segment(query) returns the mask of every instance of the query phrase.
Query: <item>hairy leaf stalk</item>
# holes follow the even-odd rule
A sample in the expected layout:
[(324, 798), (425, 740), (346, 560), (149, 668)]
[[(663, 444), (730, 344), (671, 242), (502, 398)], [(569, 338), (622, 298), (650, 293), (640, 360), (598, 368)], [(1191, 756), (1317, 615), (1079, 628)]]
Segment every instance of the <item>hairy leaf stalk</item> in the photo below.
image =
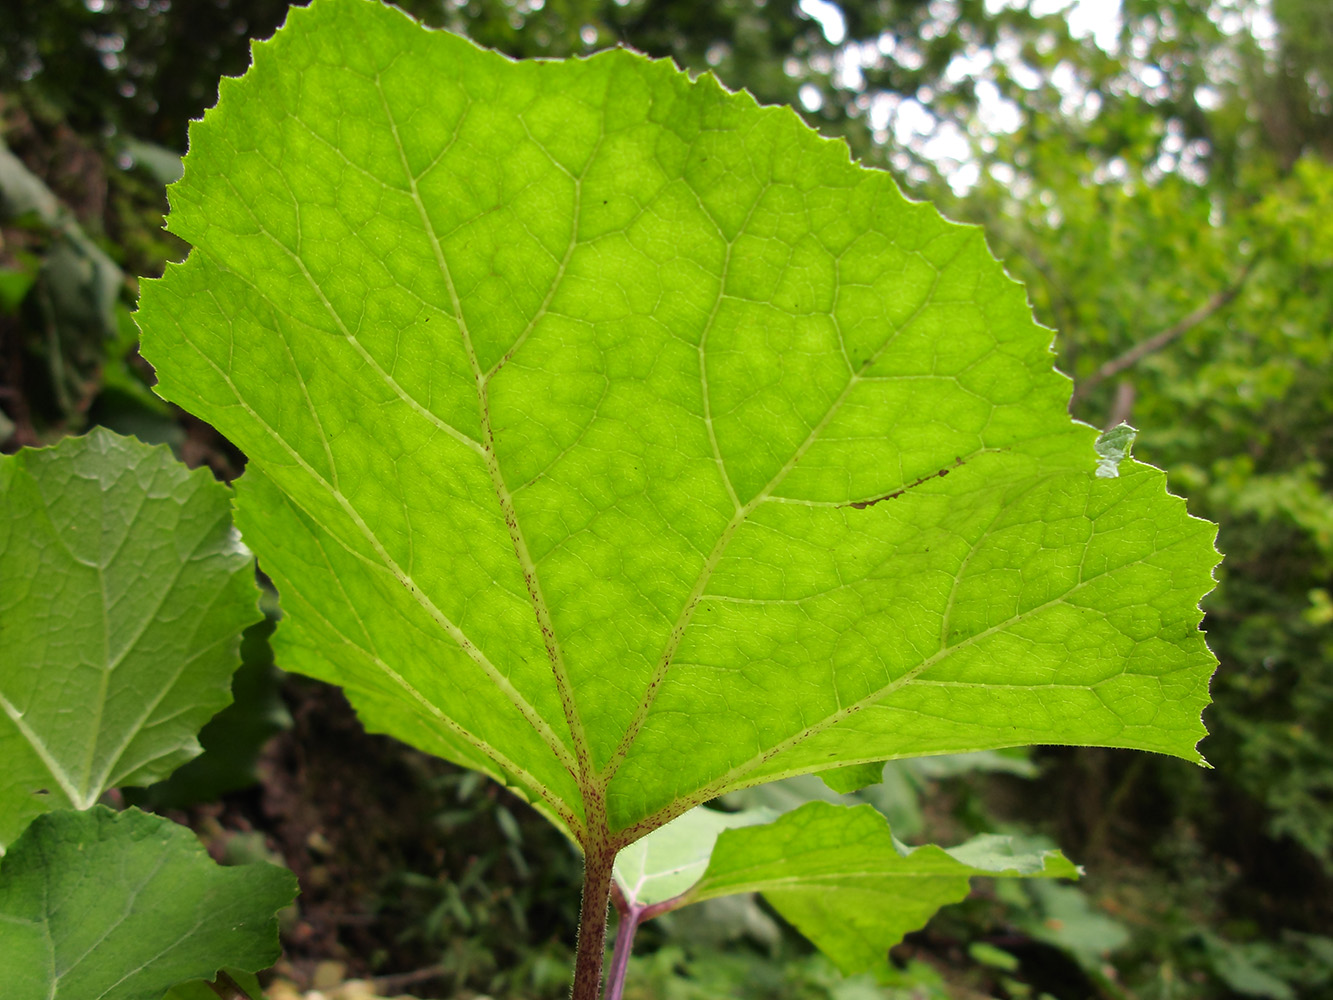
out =
[(605, 845), (591, 845), (585, 854), (585, 872), (580, 914), (572, 1000), (599, 1000), (605, 946), (607, 915), (611, 889), (615, 850)]

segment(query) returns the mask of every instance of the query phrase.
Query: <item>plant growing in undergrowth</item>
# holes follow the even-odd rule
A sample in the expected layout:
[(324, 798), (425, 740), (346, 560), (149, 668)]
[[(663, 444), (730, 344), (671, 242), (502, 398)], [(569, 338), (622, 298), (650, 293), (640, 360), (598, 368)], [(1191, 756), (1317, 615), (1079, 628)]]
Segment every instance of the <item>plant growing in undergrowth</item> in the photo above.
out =
[[(573, 996), (597, 997), (616, 855), (722, 793), (794, 774), (822, 771), (840, 789), (870, 782), (885, 759), (1042, 743), (1118, 745), (1196, 760), (1213, 660), (1197, 628), (1216, 559), (1212, 526), (1189, 517), (1158, 471), (1129, 459), (1126, 430), (1105, 438), (1067, 418), (1069, 382), (1052, 368), (1048, 337), (974, 230), (948, 223), (794, 117), (624, 50), (566, 62), (513, 62), (366, 0), (319, 0), (254, 52), (254, 66), (193, 129), (183, 179), (171, 189), (170, 230), (194, 245), (189, 260), (145, 287), (139, 320), (162, 395), (214, 424), (250, 457), (236, 490), (236, 522), (279, 589), (286, 616), (274, 639), (279, 664), (341, 685), (367, 726), (484, 773), (516, 790), (582, 847), (586, 870)], [(924, 864), (956, 893), (970, 871), (1071, 874), (1064, 859), (901, 848), (873, 814), (813, 805), (761, 825), (729, 829), (671, 901), (758, 888), (846, 968), (864, 961), (838, 942), (863, 929), (877, 957), (904, 931), (883, 903), (898, 893), (918, 924), (938, 902), (895, 887), (894, 872)], [(639, 893), (652, 866), (623, 853), (618, 898), (629, 929), (655, 904)]]

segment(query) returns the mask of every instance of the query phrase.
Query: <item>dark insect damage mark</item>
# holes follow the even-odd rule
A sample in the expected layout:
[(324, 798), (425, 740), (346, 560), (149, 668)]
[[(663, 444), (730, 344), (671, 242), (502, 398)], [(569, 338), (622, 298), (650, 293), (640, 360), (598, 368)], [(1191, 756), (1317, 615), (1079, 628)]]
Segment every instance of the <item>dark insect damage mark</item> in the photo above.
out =
[(910, 490), (924, 484), (930, 480), (947, 476), (954, 469), (963, 465), (965, 460), (958, 456), (953, 464), (923, 476), (888, 494), (867, 500), (853, 501), (840, 506), (848, 506), (858, 510), (862, 510), (873, 506), (883, 501), (897, 499)]

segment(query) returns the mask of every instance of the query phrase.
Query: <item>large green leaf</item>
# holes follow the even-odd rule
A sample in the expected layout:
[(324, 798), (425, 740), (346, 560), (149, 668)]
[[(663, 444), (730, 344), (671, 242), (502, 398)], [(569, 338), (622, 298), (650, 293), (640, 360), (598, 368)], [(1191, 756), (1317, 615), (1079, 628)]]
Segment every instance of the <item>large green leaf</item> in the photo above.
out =
[(67, 438), (55, 447), (0, 458), (0, 762), (0, 849), (40, 811), (68, 806), (86, 810), (109, 788), (158, 781), (200, 751), (195, 734), (230, 698), (230, 678), (237, 665), (241, 629), (259, 618), (252, 558), (231, 526), (228, 490), (203, 471), (190, 472), (163, 447), (154, 448), (100, 429), (82, 438)]
[(883, 815), (869, 805), (850, 807), (812, 801), (772, 821), (760, 810), (724, 814), (701, 807), (686, 813), (621, 851), (616, 863), (616, 876), (623, 898), (634, 907), (655, 906), (660, 912), (736, 893), (758, 892), (849, 974), (882, 966), (888, 949), (925, 923), (939, 907), (965, 899), (971, 876), (1077, 878), (1079, 870), (1055, 850), (1028, 850), (1008, 837), (985, 835), (950, 850), (931, 846), (908, 848), (895, 839)]
[(832, 766), (1042, 742), (1138, 747), (1194, 759), (1213, 661), (1198, 631), (1198, 600), (1211, 584), (1213, 530), (1166, 493), (1162, 473), (1128, 459), (1100, 477), (1094, 430), (1066, 417), (1069, 383), (1052, 369), (1049, 338), (974, 229), (953, 225), (803, 126), (795, 116), (623, 50), (566, 62), (512, 62), (365, 0), (324, 0), (296, 10), (241, 80), (223, 80), (219, 105), (194, 126), (183, 180), (172, 188), (169, 228), (195, 246), (188, 261), (145, 289), (139, 322), (164, 395), (216, 425), (250, 456), (237, 490), (238, 524), (278, 587), (288, 616), (275, 636), (279, 664), (343, 685), (367, 725), (511, 783), (586, 845), (618, 846), (726, 790)]
[(294, 898), (297, 883), (290, 871), (263, 863), (224, 869), (213, 862), (190, 831), (163, 818), (133, 810), (117, 813), (98, 805), (86, 813), (64, 810), (36, 818), (0, 863), (0, 974), (6, 1000), (159, 1000), (168, 989), (186, 980), (212, 979), (223, 966), (253, 972), (267, 968), (279, 955), (276, 913)]

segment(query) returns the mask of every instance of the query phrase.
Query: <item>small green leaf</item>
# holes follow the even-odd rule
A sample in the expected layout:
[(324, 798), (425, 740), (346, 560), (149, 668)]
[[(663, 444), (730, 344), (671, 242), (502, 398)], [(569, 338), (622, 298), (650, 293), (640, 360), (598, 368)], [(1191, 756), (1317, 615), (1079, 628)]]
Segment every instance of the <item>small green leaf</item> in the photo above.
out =
[(89, 808), (109, 787), (151, 784), (199, 752), (195, 734), (230, 698), (230, 678), (237, 665), (241, 629), (259, 617), (252, 559), (230, 524), (229, 491), (203, 471), (190, 472), (163, 447), (156, 448), (98, 429), (84, 438), (67, 438), (54, 448), (22, 451), (0, 459), (0, 730), (0, 849), (36, 815), (51, 808)]
[(820, 777), (830, 789), (839, 794), (848, 794), (865, 788), (882, 781), (885, 763), (884, 761), (849, 765), (820, 772)]
[(626, 901), (632, 904), (646, 906), (666, 901), (684, 893), (697, 883), (707, 868), (717, 838), (724, 830), (770, 822), (776, 814), (766, 809), (754, 809), (737, 812), (724, 812), (698, 806), (620, 851), (615, 859), (614, 876)]
[(1009, 972), (1016, 972), (1020, 964), (1019, 959), (1011, 953), (984, 942), (978, 941), (968, 945), (968, 956), (978, 963)]
[(1117, 478), (1120, 474), (1120, 465), (1129, 457), (1133, 442), (1137, 434), (1137, 430), (1126, 423), (1122, 423), (1101, 434), (1095, 442), (1095, 449), (1098, 459), (1095, 475), (1100, 478)]
[(224, 869), (213, 862), (190, 831), (163, 818), (130, 809), (120, 814), (98, 805), (86, 813), (66, 810), (37, 817), (0, 863), (0, 980), (6, 1000), (160, 1000), (167, 990), (187, 980), (212, 979), (224, 966), (254, 973), (268, 967), (279, 955), (276, 912), (294, 899), (297, 884), (290, 871), (264, 863)]
[(183, 172), (180, 154), (161, 145), (131, 136), (126, 136), (121, 139), (120, 145), (123, 152), (129, 155), (134, 164), (142, 168), (160, 184), (166, 185), (179, 180)]
[(767, 809), (727, 814), (699, 806), (623, 850), (616, 860), (615, 877), (626, 902), (639, 907), (668, 902), (669, 910), (732, 894), (757, 892), (849, 974), (882, 966), (887, 950), (907, 933), (922, 927), (939, 907), (965, 898), (972, 876), (1059, 878), (1077, 878), (1080, 870), (1055, 850), (1028, 850), (1008, 837), (982, 836), (950, 850), (932, 846), (907, 848), (894, 838), (883, 815), (869, 805), (848, 807), (813, 801), (775, 819)]
[(1080, 871), (1057, 851), (1026, 851), (1006, 837), (985, 836), (948, 850), (933, 846), (906, 848), (893, 837), (884, 817), (869, 805), (848, 808), (814, 801), (766, 825), (726, 830), (719, 835), (705, 874), (683, 899), (684, 904), (738, 892), (759, 892), (783, 916), (829, 956), (848, 975), (882, 966), (888, 949), (927, 921), (939, 907), (966, 898), (972, 876), (1076, 878)]

